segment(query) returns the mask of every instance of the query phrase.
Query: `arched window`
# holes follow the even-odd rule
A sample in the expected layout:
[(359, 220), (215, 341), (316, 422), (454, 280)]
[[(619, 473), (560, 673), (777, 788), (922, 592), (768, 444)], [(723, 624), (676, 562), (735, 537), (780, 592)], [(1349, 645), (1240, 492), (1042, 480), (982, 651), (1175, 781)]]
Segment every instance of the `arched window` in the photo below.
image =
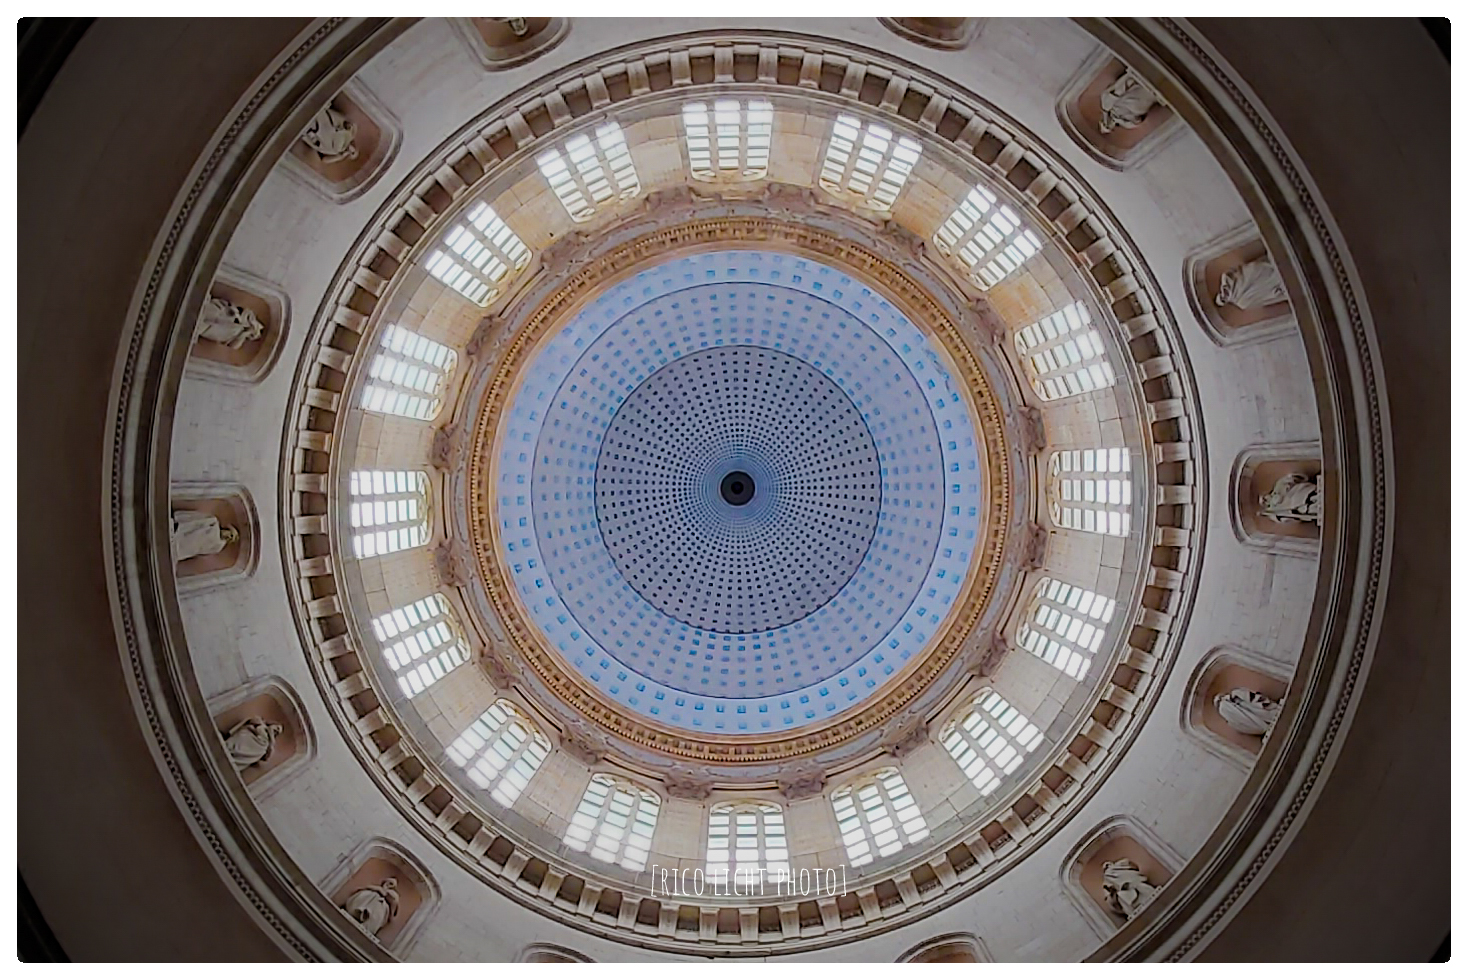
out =
[(720, 885), (737, 884), (745, 887), (756, 881), (778, 882), (790, 879), (789, 852), (783, 812), (778, 805), (766, 802), (723, 803), (712, 808), (709, 816), (705, 871), (709, 880)]
[(760, 179), (767, 175), (773, 128), (773, 106), (764, 99), (719, 99), (710, 104), (702, 101), (684, 104), (682, 111), (683, 128), (692, 177), (702, 180), (729, 179)]
[(866, 779), (843, 787), (832, 794), (831, 800), (839, 831), (851, 866), (856, 867), (871, 862), (875, 856), (886, 857), (928, 836), (928, 829), (915, 800), (897, 769), (889, 768), (880, 771)]
[(1074, 449), (1055, 451), (1050, 460), (1049, 496), (1051, 521), (1057, 526), (1069, 529), (1123, 537), (1129, 534), (1132, 497), (1131, 462), (1129, 448)]
[(454, 226), (444, 237), (442, 247), (431, 252), (425, 266), (430, 274), (480, 306), (487, 306), (499, 296), (503, 286), (514, 274), (528, 266), (531, 256), (530, 250), (486, 202), (481, 201), (469, 211), (464, 221)]
[(420, 471), (354, 470), (349, 475), (350, 520), (354, 553), (359, 558), (386, 554), (423, 545), (429, 538), (429, 502), (427, 473)]
[(996, 196), (985, 187), (975, 185), (934, 235), (934, 243), (940, 253), (961, 262), (975, 284), (986, 291), (1040, 251), (1039, 239), (1008, 206), (998, 204)]
[(495, 801), (506, 807), (512, 806), (549, 752), (550, 744), (508, 701), (500, 700), (488, 709), (447, 748), (449, 758), (464, 769), (472, 781), (481, 788), (488, 790)]
[(384, 660), (395, 675), (402, 690), (409, 698), (414, 697), (469, 660), (469, 647), (446, 599), (440, 594), (435, 594), (372, 619), (372, 628), (383, 649)]
[(853, 116), (841, 114), (834, 122), (819, 176), (819, 186), (835, 194), (861, 198), (863, 206), (875, 210), (890, 210), (921, 155), (921, 145), (910, 138), (897, 136), (889, 129), (876, 123), (864, 122)]
[(1093, 326), (1087, 306), (1077, 301), (1015, 333), (1016, 348), (1027, 367), (1032, 386), (1042, 400), (1051, 401), (1108, 387), (1114, 384), (1115, 372), (1107, 356), (1099, 333)]
[(430, 421), (440, 411), (445, 383), (456, 362), (456, 354), (448, 347), (410, 330), (390, 324), (383, 331), (379, 349), (369, 368), (369, 379), (363, 387), (361, 406), (367, 410)]
[(967, 712), (944, 727), (939, 739), (960, 768), (982, 795), (987, 796), (999, 785), (1003, 777), (1018, 768), (1025, 756), (1043, 742), (1039, 729), (993, 690), (983, 690), (975, 699)]
[(640, 186), (630, 152), (620, 126), (614, 122), (607, 122), (596, 129), (595, 136), (581, 134), (567, 139), (561, 150), (550, 149), (536, 158), (542, 174), (573, 220), (579, 222), (588, 220), (603, 203), (633, 198), (640, 192)]
[(659, 797), (651, 791), (601, 773), (592, 776), (564, 835), (564, 842), (573, 849), (590, 852), (591, 857), (635, 871), (645, 870), (660, 807)]
[(1025, 621), (1019, 628), (1016, 637), (1020, 646), (1079, 681), (1084, 680), (1114, 613), (1115, 602), (1096, 593), (1049, 577), (1040, 580)]

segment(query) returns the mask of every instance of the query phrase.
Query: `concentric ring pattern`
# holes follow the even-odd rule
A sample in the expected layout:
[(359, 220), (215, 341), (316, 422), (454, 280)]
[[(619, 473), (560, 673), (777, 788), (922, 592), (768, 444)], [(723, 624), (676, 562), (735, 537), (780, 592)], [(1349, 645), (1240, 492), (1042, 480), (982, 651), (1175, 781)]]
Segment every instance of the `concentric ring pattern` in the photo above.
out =
[(503, 560), (531, 619), (568, 665), (612, 700), (676, 728), (768, 734), (827, 719), (870, 695), (926, 646), (957, 602), (978, 542), (983, 504), (978, 442), (968, 410), (928, 338), (883, 296), (849, 276), (808, 258), (756, 251), (727, 251), (679, 258), (609, 287), (547, 340), (524, 369), (498, 444), (497, 511)]
[(835, 383), (796, 357), (753, 345), (695, 351), (662, 367), (635, 390), (614, 416), (600, 454), (595, 481), (596, 513), (602, 537), (616, 565), (637, 593), (659, 610), (685, 624), (722, 633), (749, 634), (774, 630), (812, 614), (838, 593), (858, 567), (873, 537), (879, 513), (880, 479), (877, 451), (860, 413)]

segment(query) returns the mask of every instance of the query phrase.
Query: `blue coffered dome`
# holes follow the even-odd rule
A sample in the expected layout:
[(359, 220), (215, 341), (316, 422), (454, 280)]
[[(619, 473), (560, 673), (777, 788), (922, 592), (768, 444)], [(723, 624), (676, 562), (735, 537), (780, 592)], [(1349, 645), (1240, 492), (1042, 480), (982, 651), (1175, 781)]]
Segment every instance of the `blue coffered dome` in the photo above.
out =
[(504, 560), (531, 618), (571, 668), (613, 700), (672, 727), (737, 734), (777, 733), (826, 719), (871, 696), (934, 638), (960, 593), (977, 544), (983, 501), (975, 426), (941, 356), (912, 321), (872, 287), (811, 259), (742, 249), (678, 258), (607, 288), (543, 345), (524, 372), (499, 449), (497, 517)]

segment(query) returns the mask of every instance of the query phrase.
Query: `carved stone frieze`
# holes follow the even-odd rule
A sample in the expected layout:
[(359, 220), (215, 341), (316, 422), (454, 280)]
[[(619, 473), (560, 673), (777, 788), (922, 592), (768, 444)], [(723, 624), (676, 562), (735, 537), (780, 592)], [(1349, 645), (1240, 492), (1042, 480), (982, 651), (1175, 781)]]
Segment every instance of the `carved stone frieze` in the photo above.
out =
[(922, 714), (913, 712), (904, 712), (888, 724), (883, 733), (882, 747), (895, 758), (904, 758), (919, 746), (929, 741), (929, 727), (926, 719)]
[(611, 750), (610, 742), (604, 735), (582, 722), (571, 721), (561, 733), (559, 744), (561, 749), (588, 766), (600, 763)]
[(805, 761), (790, 766), (782, 770), (777, 781), (779, 791), (788, 801), (796, 801), (818, 795), (823, 791), (827, 778), (824, 770), (813, 762)]
[(710, 771), (704, 766), (674, 766), (662, 775), (667, 794), (672, 797), (694, 801), (702, 801), (711, 795), (714, 785), (714, 780)]
[(1044, 567), (1047, 555), (1047, 549), (1050, 537), (1050, 531), (1037, 523), (1030, 523), (1017, 530), (1015, 546), (1015, 558), (1021, 570), (1028, 572), (1036, 571)]
[(1015, 429), (1021, 449), (1028, 454), (1038, 453), (1047, 447), (1047, 442), (1042, 411), (1037, 407), (1026, 405), (1018, 405), (1015, 414)]
[(461, 426), (449, 424), (435, 430), (429, 453), (430, 464), (441, 471), (451, 471), (459, 465), (464, 440)]

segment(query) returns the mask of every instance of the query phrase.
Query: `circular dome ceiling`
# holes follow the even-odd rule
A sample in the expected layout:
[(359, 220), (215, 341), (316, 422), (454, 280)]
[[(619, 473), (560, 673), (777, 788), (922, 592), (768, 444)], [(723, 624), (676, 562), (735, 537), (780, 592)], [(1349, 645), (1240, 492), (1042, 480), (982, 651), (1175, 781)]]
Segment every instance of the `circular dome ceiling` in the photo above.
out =
[(983, 495), (974, 423), (942, 359), (919, 328), (871, 287), (809, 258), (744, 250), (707, 253), (664, 263), (604, 290), (545, 343), (526, 368), (499, 443), (497, 504), (501, 557), (534, 623), (570, 667), (611, 699), (675, 727), (753, 734), (792, 729), (830, 717), (870, 696), (935, 638), (962, 588), (979, 536)]

